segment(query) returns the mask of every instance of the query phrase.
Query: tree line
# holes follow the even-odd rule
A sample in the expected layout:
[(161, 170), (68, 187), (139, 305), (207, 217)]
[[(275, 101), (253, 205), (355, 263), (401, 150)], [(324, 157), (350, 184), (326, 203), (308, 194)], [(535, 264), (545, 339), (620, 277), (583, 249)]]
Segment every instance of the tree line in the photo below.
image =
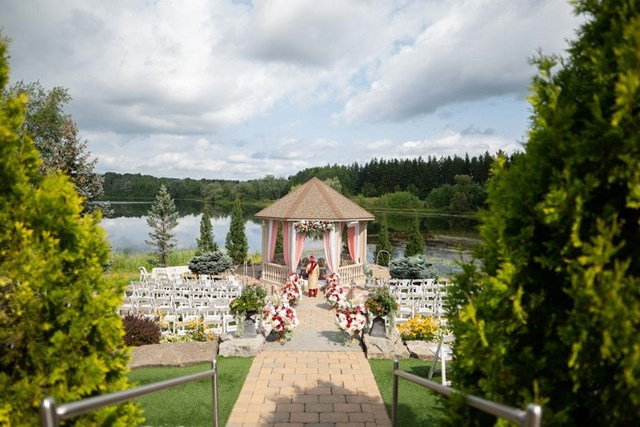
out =
[[(103, 174), (103, 200), (137, 200), (152, 199), (162, 185), (166, 186), (171, 197), (177, 200), (204, 200), (208, 202), (229, 201), (239, 198), (245, 201), (275, 200), (287, 194), (293, 187), (304, 183), (313, 177), (317, 177), (322, 180), (333, 180), (339, 191), (348, 196), (362, 195), (366, 197), (379, 197), (387, 193), (408, 192), (420, 199), (426, 199), (433, 190), (444, 185), (454, 186), (459, 183), (455, 176), (468, 176), (468, 183), (484, 186), (490, 175), (491, 166), (499, 153), (494, 155), (486, 151), (483, 155), (470, 157), (467, 153), (463, 158), (457, 155), (438, 158), (434, 156), (422, 157), (411, 159), (379, 159), (375, 158), (363, 165), (356, 163), (346, 166), (337, 164), (305, 169), (285, 179), (266, 174), (264, 178), (245, 181), (210, 179), (196, 179), (163, 178), (139, 174), (122, 174), (111, 172)], [(513, 160), (514, 155), (507, 156), (507, 164)]]

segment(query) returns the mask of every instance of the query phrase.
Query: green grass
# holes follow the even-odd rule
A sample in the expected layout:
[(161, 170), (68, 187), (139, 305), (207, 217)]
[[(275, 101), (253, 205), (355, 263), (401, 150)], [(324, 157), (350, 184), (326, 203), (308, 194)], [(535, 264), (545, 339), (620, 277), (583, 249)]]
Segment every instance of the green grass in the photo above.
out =
[[(138, 399), (143, 409), (146, 420), (144, 425), (157, 426), (209, 426), (213, 425), (212, 406), (212, 390), (210, 378), (189, 383), (151, 394)], [(253, 358), (229, 357), (218, 357), (219, 413), (219, 419), (221, 427), (225, 425), (240, 392), (250, 368)], [(143, 385), (210, 369), (211, 365), (207, 363), (181, 368), (142, 368), (133, 370), (129, 375), (130, 380), (137, 385)]]
[[(398, 378), (398, 425), (404, 426), (417, 425), (432, 425), (443, 417), (437, 393), (402, 378)], [(393, 364), (392, 360), (368, 360), (379, 388), (388, 413), (391, 418)], [(409, 373), (426, 378), (432, 363), (415, 359), (400, 360), (400, 369)], [(438, 383), (441, 379), (436, 373), (432, 379)]]
[[(139, 267), (143, 265), (150, 273), (152, 268), (156, 266), (152, 264), (153, 258), (151, 253), (123, 251), (113, 251), (110, 272), (116, 274), (121, 274), (134, 273), (139, 276)], [(195, 256), (196, 249), (180, 249), (172, 251), (169, 255), (169, 265), (173, 266), (188, 265), (189, 261)]]

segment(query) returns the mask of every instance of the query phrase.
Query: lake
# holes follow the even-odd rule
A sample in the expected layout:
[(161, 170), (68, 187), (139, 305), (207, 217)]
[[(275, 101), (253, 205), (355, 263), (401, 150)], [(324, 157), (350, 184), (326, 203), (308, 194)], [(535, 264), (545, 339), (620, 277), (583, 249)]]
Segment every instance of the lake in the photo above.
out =
[[(477, 219), (443, 215), (429, 215), (421, 217), (421, 229), (427, 234), (426, 241), (426, 256), (452, 267), (454, 261), (460, 258), (469, 259), (469, 250), (478, 243), (478, 234), (476, 230), (478, 223)], [(151, 248), (145, 243), (151, 230), (146, 221), (148, 211), (153, 202), (111, 202), (113, 213), (112, 217), (103, 219), (101, 225), (105, 230), (113, 250), (127, 252), (148, 252)], [(179, 214), (178, 226), (173, 230), (179, 248), (189, 249), (197, 247), (196, 240), (199, 236), (202, 202), (176, 201), (176, 207)], [(406, 242), (406, 236), (410, 222), (410, 216), (406, 214), (395, 214), (387, 213), (387, 217), (394, 256), (402, 256)], [(249, 253), (260, 253), (262, 234), (261, 226), (254, 216), (262, 207), (246, 205), (243, 209), (245, 221), (245, 229), (249, 247)], [(216, 206), (211, 207), (214, 239), (220, 248), (224, 248), (226, 236), (230, 226), (230, 206)], [(368, 262), (374, 262), (374, 253), (379, 224), (374, 220), (368, 224)], [(322, 241), (307, 239), (305, 243), (305, 254), (321, 254), (323, 250)], [(379, 215), (375, 210), (374, 215)]]

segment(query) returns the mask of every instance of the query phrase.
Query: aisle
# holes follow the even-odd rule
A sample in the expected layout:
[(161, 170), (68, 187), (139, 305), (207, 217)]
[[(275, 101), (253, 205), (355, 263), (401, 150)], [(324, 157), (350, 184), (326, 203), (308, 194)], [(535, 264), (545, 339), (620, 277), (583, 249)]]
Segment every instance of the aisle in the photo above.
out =
[(323, 426), (390, 426), (390, 421), (368, 362), (358, 342), (347, 343), (338, 332), (334, 319), (334, 312), (320, 297), (310, 298), (305, 295), (297, 308), (298, 315), (301, 321), (291, 340), (282, 345), (270, 337), (263, 350), (255, 359), (228, 421), (227, 427), (265, 426), (302, 426), (306, 425)]

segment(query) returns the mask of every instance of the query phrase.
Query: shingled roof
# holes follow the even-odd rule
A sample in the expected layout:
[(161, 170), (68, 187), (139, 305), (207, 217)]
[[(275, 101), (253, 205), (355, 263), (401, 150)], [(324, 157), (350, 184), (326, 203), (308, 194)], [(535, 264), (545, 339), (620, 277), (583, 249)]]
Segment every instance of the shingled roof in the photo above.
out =
[(314, 177), (303, 185), (276, 201), (256, 214), (255, 218), (266, 219), (276, 219), (293, 221), (310, 220), (344, 221), (367, 220), (374, 220), (374, 216), (370, 213), (320, 180)]

